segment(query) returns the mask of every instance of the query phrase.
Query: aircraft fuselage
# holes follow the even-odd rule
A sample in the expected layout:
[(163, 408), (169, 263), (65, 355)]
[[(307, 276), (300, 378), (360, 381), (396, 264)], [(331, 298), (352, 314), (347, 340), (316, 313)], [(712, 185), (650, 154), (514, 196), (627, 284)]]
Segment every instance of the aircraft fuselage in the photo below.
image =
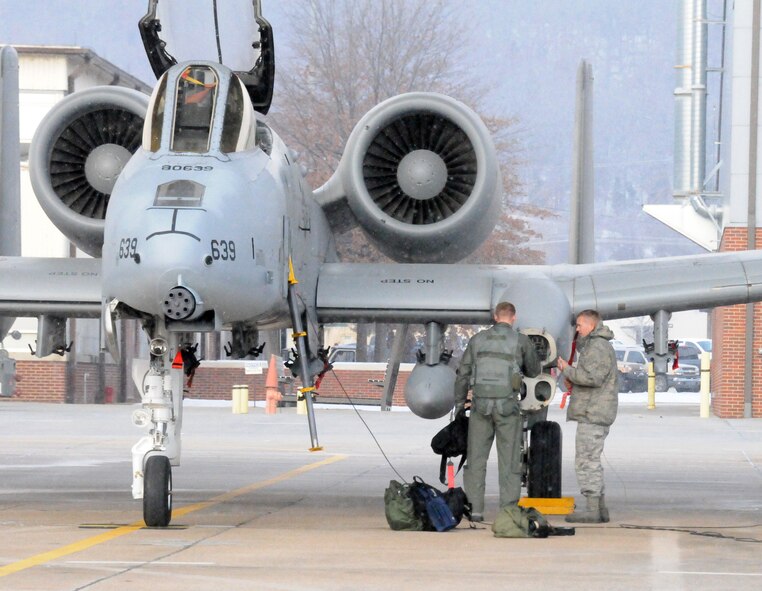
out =
[(261, 329), (289, 324), (286, 294), (289, 256), (293, 256), (295, 269), (304, 291), (314, 294), (320, 263), (335, 259), (332, 237), (322, 210), (318, 207), (290, 153), (280, 139), (266, 128), (268, 135), (267, 152), (258, 146), (228, 154), (213, 150), (196, 153), (177, 153), (165, 148), (154, 152), (140, 148), (122, 171), (112, 193), (105, 222), (103, 252), (104, 300), (116, 300), (145, 315), (165, 318), (171, 330), (217, 330), (238, 322)]

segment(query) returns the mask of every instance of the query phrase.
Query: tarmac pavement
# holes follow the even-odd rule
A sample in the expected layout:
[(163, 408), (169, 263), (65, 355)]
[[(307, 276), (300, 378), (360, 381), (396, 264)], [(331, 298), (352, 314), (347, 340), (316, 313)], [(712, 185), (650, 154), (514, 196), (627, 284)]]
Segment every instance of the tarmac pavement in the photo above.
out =
[[(577, 528), (575, 537), (519, 540), (495, 539), (487, 525), (472, 529), (465, 523), (449, 533), (391, 532), (384, 519), (383, 490), (395, 475), (356, 413), (347, 408), (318, 409), (317, 424), (323, 452), (310, 453), (307, 418), (288, 408), (271, 417), (258, 407), (243, 415), (232, 415), (230, 408), (188, 401), (185, 411), (182, 466), (174, 470), (174, 518), (168, 529), (141, 529), (142, 505), (130, 498), (130, 448), (144, 432), (130, 425), (131, 405), (55, 405), (2, 401), (0, 410), (0, 590), (201, 590), (550, 589), (681, 590), (762, 588), (762, 420), (700, 419), (694, 395), (658, 394), (656, 410), (646, 410), (644, 395), (623, 394), (620, 414), (607, 440), (604, 464), (612, 523)], [(416, 474), (437, 485), (439, 458), (430, 451), (430, 439), (448, 418), (428, 422), (407, 412), (359, 411), (397, 471), (409, 481)], [(556, 402), (549, 418), (561, 421), (564, 433), (564, 492), (572, 497), (577, 491), (573, 469), (574, 425), (565, 423)], [(497, 477), (494, 456), (488, 468), (487, 521), (497, 513)], [(563, 517), (550, 517), (552, 523), (563, 524)]]

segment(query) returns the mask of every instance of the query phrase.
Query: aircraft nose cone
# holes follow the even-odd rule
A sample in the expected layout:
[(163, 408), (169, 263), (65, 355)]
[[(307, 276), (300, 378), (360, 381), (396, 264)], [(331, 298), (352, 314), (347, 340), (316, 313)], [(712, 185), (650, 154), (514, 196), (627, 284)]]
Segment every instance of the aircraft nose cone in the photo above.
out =
[(196, 297), (190, 289), (182, 286), (177, 286), (170, 290), (163, 301), (162, 308), (165, 315), (172, 320), (185, 320), (192, 316), (196, 308)]

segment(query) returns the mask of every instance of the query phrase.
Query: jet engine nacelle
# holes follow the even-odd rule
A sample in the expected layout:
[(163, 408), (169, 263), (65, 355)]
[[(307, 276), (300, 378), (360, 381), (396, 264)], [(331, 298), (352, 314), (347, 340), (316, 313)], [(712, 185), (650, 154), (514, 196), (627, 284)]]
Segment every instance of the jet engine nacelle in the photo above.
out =
[(344, 156), (337, 171), (351, 210), (364, 230), (381, 251), (398, 262), (454, 262), (462, 259), (476, 249), (492, 231), (499, 216), (502, 186), (495, 148), (488, 130), (478, 115), (462, 103), (443, 95), (431, 93), (408, 93), (386, 100), (368, 112), (356, 125), (348, 140)]
[(405, 397), (407, 405), (413, 413), (420, 417), (428, 419), (436, 419), (446, 415), (453, 408), (455, 401), (454, 395), (455, 371), (446, 364), (428, 365), (424, 363), (417, 363), (407, 381), (405, 387)]
[(35, 134), (30, 147), (29, 164), (32, 186), (43, 210), (60, 231), (83, 251), (93, 256), (100, 256), (103, 242), (104, 220), (111, 192), (122, 169), (141, 144), (143, 123), (146, 116), (149, 97), (141, 92), (121, 87), (110, 86), (87, 89), (68, 96), (55, 105), (43, 119)]

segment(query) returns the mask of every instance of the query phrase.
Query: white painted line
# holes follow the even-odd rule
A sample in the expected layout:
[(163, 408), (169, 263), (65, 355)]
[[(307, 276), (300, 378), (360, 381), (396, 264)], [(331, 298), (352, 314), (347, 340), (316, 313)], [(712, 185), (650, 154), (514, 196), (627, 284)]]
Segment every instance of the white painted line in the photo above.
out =
[(693, 575), (712, 576), (741, 576), (762, 577), (762, 572), (758, 573), (723, 572), (699, 571), (659, 571), (659, 574)]
[(173, 562), (153, 561), (120, 561), (117, 560), (113, 561), (66, 561), (66, 564), (77, 565), (134, 565), (157, 566), (215, 566), (218, 564), (214, 562), (183, 562), (177, 561)]
[(762, 471), (749, 457), (744, 450), (741, 450), (741, 452), (747, 461), (758, 474), (762, 475)]

